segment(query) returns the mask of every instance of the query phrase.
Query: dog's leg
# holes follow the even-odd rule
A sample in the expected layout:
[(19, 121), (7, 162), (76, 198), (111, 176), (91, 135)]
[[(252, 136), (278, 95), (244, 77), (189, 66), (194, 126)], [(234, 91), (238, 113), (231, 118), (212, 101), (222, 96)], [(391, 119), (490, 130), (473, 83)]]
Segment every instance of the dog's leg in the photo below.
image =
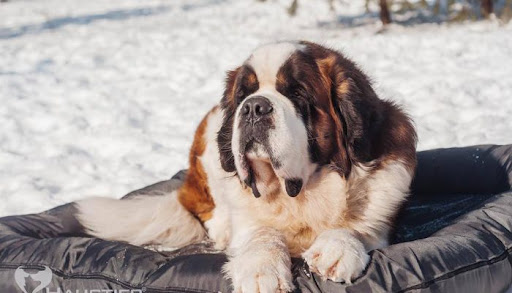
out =
[(221, 205), (217, 205), (214, 210), (212, 218), (204, 223), (205, 228), (208, 230), (208, 235), (210, 239), (214, 241), (216, 250), (225, 250), (229, 244), (231, 236), (231, 231), (229, 215), (229, 208)]
[(177, 198), (177, 191), (161, 196), (151, 196), (122, 200), (107, 198), (92, 198), (79, 201), (76, 204), (78, 211), (77, 217), (79, 221), (90, 235), (109, 240), (123, 241), (136, 245), (159, 245), (170, 248), (179, 248), (189, 244), (201, 241), (205, 236), (204, 229), (199, 221), (181, 205)]
[(291, 259), (282, 234), (275, 229), (263, 227), (235, 234), (229, 250), (230, 258), (229, 262), (224, 266), (224, 270), (228, 277), (232, 280), (234, 292), (241, 293), (278, 292), (290, 292), (293, 288), (291, 269)]
[[(389, 233), (394, 218), (401, 205), (407, 196), (412, 176), (412, 171), (399, 161), (389, 163), (382, 169), (363, 178), (364, 184), (352, 187), (357, 190), (348, 195), (353, 196), (359, 191), (358, 196), (363, 196), (366, 202), (365, 207), (359, 214), (344, 218), (340, 227), (346, 228), (327, 230), (320, 234), (312, 245), (303, 255), (310, 268), (324, 278), (339, 282), (343, 281), (349, 282), (360, 275), (369, 261), (368, 251), (387, 246)], [(347, 210), (358, 210), (348, 204)]]

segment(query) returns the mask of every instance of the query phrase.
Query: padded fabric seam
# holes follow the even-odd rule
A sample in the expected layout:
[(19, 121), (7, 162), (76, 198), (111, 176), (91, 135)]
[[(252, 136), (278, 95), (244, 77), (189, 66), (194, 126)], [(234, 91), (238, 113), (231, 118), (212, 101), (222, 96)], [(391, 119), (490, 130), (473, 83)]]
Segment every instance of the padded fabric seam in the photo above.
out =
[(137, 286), (132, 284), (117, 280), (108, 276), (101, 274), (93, 274), (89, 275), (77, 274), (70, 274), (46, 265), (47, 264), (10, 264), (0, 263), (0, 269), (15, 269), (22, 266), (29, 268), (38, 268), (46, 266), (52, 270), (53, 274), (58, 276), (62, 278), (94, 280), (94, 279), (105, 280), (110, 282), (124, 287), (130, 289), (140, 289), (143, 287), (147, 288), (145, 292), (174, 292), (197, 293), (216, 293), (216, 291), (209, 291), (200, 289), (196, 289), (179, 287), (153, 288), (148, 286)]
[(439, 281), (446, 280), (457, 276), (457, 275), (487, 266), (489, 266), (502, 261), (506, 259), (509, 263), (510, 254), (512, 251), (512, 247), (506, 250), (501, 254), (493, 258), (475, 263), (453, 270), (431, 280), (415, 285), (406, 288), (398, 291), (395, 291), (400, 293), (418, 289), (424, 289), (429, 287)]

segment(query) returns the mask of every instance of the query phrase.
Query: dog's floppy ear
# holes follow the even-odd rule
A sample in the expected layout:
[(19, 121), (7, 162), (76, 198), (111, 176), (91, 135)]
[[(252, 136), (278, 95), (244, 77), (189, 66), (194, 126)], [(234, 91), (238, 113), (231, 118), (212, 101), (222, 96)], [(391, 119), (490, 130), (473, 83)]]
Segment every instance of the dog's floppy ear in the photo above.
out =
[(332, 162), (340, 173), (347, 177), (350, 173), (352, 166), (355, 162), (367, 161), (371, 160), (371, 141), (374, 133), (372, 129), (377, 127), (380, 119), (377, 107), (379, 101), (375, 93), (371, 87), (371, 83), (363, 73), (350, 61), (337, 52), (331, 51), (318, 61), (318, 65), (326, 85), (330, 89), (331, 107), (331, 114), (334, 118), (336, 132), (333, 134), (337, 144), (337, 152), (333, 157)]
[(221, 166), (227, 172), (232, 172), (236, 171), (231, 143), (233, 128), (234, 115), (237, 107), (236, 103), (239, 87), (237, 84), (241, 67), (227, 72), (225, 88), (221, 103), (221, 107), (224, 113), (222, 125), (217, 135), (217, 139), (220, 156)]
[(221, 100), (221, 107), (224, 109), (229, 108), (236, 109), (236, 100), (240, 90), (240, 74), (242, 70), (241, 66), (231, 70), (226, 73), (225, 86), (223, 96)]

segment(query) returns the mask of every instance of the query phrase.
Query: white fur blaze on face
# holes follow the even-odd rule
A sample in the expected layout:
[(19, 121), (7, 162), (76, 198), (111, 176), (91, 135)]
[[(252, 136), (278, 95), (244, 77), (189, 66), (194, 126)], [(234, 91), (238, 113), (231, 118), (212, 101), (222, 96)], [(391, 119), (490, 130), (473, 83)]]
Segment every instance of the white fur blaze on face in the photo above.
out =
[(288, 60), (291, 55), (297, 51), (303, 50), (304, 46), (293, 42), (282, 42), (278, 43), (275, 43), (262, 46), (253, 51), (253, 53), (247, 61), (247, 64), (251, 65), (257, 76), (260, 87), (263, 85), (275, 85), (277, 74), (282, 65)]
[[(246, 98), (238, 107), (235, 113), (232, 141), (232, 149), (235, 161), (235, 166), (243, 182), (251, 175), (249, 169), (256, 166), (249, 166), (246, 157), (252, 161), (260, 159), (272, 162), (273, 171), (282, 182), (282, 190), (286, 191), (290, 196), (296, 196), (307, 183), (308, 179), (316, 169), (316, 164), (311, 163), (308, 148), (308, 135), (306, 127), (290, 100), (276, 90), (276, 79), (280, 68), (289, 58), (295, 52), (303, 47), (296, 43), (278, 43), (261, 47), (253, 53), (246, 63), (252, 67), (258, 80), (259, 89)], [(264, 97), (270, 101), (273, 109), (271, 116), (274, 124), (268, 130), (267, 152), (262, 152), (260, 148), (248, 154), (244, 153), (245, 150), (240, 150), (240, 139), (244, 139), (239, 128), (241, 117), (240, 113), (244, 103), (257, 96)], [(256, 182), (259, 191), (263, 194), (267, 184)], [(256, 170), (256, 173), (268, 173), (268, 170)]]

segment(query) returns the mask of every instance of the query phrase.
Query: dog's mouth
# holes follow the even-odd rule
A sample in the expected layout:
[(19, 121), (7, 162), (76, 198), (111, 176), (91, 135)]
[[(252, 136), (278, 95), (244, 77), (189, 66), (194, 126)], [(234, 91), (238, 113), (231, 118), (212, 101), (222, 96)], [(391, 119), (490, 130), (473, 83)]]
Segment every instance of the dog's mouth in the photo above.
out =
[(246, 144), (243, 149), (242, 164), (241, 164), (244, 169), (246, 169), (248, 176), (244, 179), (244, 183), (251, 188), (253, 195), (257, 198), (261, 197), (261, 193), (258, 188), (256, 184), (259, 176), (256, 169), (261, 163), (256, 161), (267, 162), (269, 165), (270, 163), (268, 152), (263, 146), (262, 144), (258, 142), (254, 139), (250, 139)]
[[(275, 192), (275, 190), (280, 188), (278, 177), (275, 171), (276, 167), (279, 167), (279, 163), (272, 156), (271, 150), (267, 146), (254, 139), (250, 139), (242, 149), (244, 149), (243, 156), (241, 156), (241, 166), (245, 169), (247, 176), (243, 181), (246, 185), (251, 188), (253, 195), (257, 198), (261, 197), (262, 193), (267, 194)], [(302, 179), (291, 179), (283, 178), (286, 192), (291, 197), (296, 197), (302, 189), (303, 182)]]

